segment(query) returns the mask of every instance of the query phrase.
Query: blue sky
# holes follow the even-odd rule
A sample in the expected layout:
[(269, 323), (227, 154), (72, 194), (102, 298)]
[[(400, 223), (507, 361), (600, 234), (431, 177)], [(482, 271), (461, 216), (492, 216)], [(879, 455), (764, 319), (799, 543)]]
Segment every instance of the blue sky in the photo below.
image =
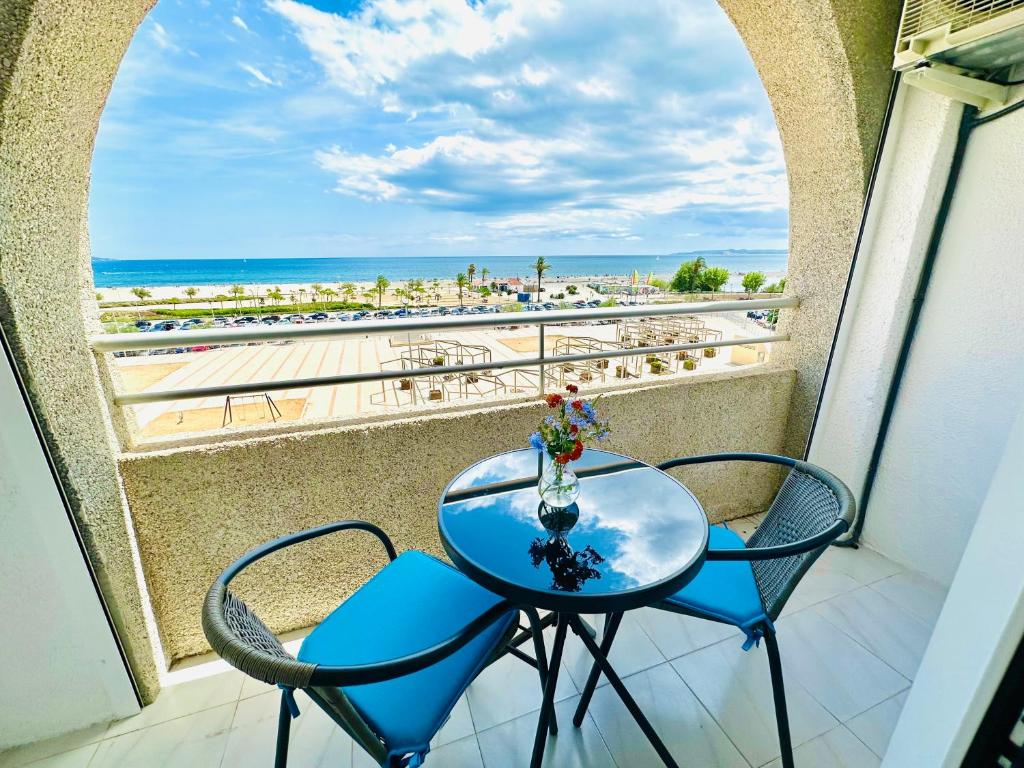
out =
[(786, 248), (788, 219), (784, 160), (767, 97), (738, 35), (714, 0), (410, 0), (221, 2), (217, 0), (161, 0), (138, 31), (119, 72), (100, 126), (93, 166), (89, 221), (94, 256), (101, 258), (162, 258), (417, 255), (662, 253), (719, 248)]

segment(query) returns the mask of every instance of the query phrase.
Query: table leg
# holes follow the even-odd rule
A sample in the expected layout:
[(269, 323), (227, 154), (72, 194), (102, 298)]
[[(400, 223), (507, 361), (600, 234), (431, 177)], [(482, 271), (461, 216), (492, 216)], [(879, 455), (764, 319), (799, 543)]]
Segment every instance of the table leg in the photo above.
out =
[[(572, 722), (577, 728), (581, 726), (600, 677), (600, 668), (595, 660), (587, 680), (579, 703)], [(600, 648), (602, 653), (607, 657), (610, 652), (614, 638), (622, 618), (623, 614), (620, 612), (607, 614)]]
[(578, 617), (570, 616), (569, 621), (601, 669), (618, 695), (661, 759), (668, 768), (678, 768), (678, 765), (617, 674), (598, 645), (585, 630)]
[(543, 758), (550, 718), (554, 716), (554, 700), (561, 659), (567, 631), (571, 618), (565, 614), (558, 614), (556, 624), (556, 631), (549, 665), (545, 683), (543, 699), (538, 721), (533, 752), (531, 762), (531, 768), (540, 768)]

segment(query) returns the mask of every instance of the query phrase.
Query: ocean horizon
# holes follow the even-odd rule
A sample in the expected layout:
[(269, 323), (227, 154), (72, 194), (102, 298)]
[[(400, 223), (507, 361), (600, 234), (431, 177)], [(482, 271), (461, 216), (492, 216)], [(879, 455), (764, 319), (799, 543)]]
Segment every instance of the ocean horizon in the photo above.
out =
[[(529, 278), (537, 256), (384, 256), (376, 257), (272, 258), (236, 259), (171, 259), (93, 260), (94, 283), (97, 288), (116, 288), (235, 284), (271, 284), (367, 282), (382, 274), (394, 283), (414, 279), (452, 279), (472, 262), (477, 266), (477, 280), (483, 267), (489, 270), (489, 279), (512, 277)], [(681, 262), (701, 256), (712, 266), (721, 266), (733, 273), (756, 271), (779, 273), (786, 270), (788, 252), (773, 250), (717, 250), (655, 255), (619, 255), (603, 256), (581, 255), (544, 257), (553, 265), (544, 278), (565, 278), (581, 276), (624, 276), (636, 271), (643, 275), (673, 275)]]

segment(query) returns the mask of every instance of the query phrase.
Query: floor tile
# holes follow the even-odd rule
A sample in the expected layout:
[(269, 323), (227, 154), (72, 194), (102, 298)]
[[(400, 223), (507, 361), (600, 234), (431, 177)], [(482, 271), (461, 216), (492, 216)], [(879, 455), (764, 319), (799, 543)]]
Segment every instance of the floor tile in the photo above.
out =
[(856, 549), (841, 547), (829, 547), (822, 554), (813, 567), (817, 570), (828, 570), (844, 573), (864, 585), (873, 583), (902, 572), (904, 567), (866, 547), (862, 546)]
[(844, 722), (909, 687), (910, 681), (876, 657), (835, 626), (814, 612), (804, 611), (782, 619), (777, 623), (779, 643), (785, 678), (797, 681), (835, 717)]
[[(442, 727), (431, 742), (432, 749), (473, 735), (475, 731), (467, 696), (463, 695), (456, 704), (449, 716), (448, 720)], [(527, 674), (533, 670), (524, 669)]]
[(946, 588), (918, 573), (907, 571), (872, 584), (871, 588), (877, 590), (902, 608), (910, 612), (933, 627), (939, 616), (946, 597)]
[(757, 514), (741, 518), (730, 520), (727, 523), (727, 527), (736, 533), (745, 541), (751, 536), (764, 519), (764, 514)]
[[(794, 761), (797, 768), (879, 768), (880, 759), (875, 755), (846, 728), (840, 726), (835, 729), (794, 749)], [(765, 768), (781, 768), (781, 760), (775, 760)]]
[[(615, 768), (615, 763), (592, 718), (588, 715), (579, 729), (572, 726), (572, 719), (579, 697), (575, 697), (556, 703), (556, 712), (560, 726), (558, 736), (548, 736), (543, 764), (560, 768)], [(477, 734), (486, 768), (519, 768), (530, 764), (537, 723), (537, 713), (532, 713)]]
[(246, 698), (280, 690), (274, 685), (265, 683), (255, 678), (246, 675), (243, 682), (240, 693), (240, 698)]
[(87, 768), (99, 745), (95, 743), (43, 759), (30, 764), (31, 768)]
[(900, 715), (910, 691), (906, 691), (881, 703), (852, 719), (846, 723), (847, 727), (880, 758), (884, 756)]
[[(670, 751), (681, 765), (729, 768), (748, 768), (747, 762), (670, 665), (666, 663), (626, 678), (624, 683)], [(610, 685), (597, 689), (590, 707), (590, 713), (618, 765), (630, 768), (661, 765), (659, 758)]]
[(154, 703), (146, 707), (138, 714), (112, 724), (106, 734), (107, 738), (175, 719), (225, 704), (237, 701), (245, 678), (241, 672), (230, 671), (224, 673), (167, 687), (162, 690)]
[(644, 608), (631, 614), (664, 657), (669, 660), (716, 643), (726, 638), (734, 637), (739, 648), (743, 636), (740, 630), (733, 626), (653, 608)]
[(226, 746), (235, 709), (235, 702), (131, 732), (100, 742), (89, 768), (188, 768), (199, 766), (218, 766)]
[[(609, 659), (617, 674), (621, 677), (664, 663), (666, 659), (640, 625), (633, 611), (624, 615), (614, 640)], [(565, 646), (563, 661), (578, 689), (582, 690), (592, 667), (593, 659), (582, 640), (570, 631)], [(587, 615), (583, 617), (597, 632), (596, 640), (600, 643), (605, 623), (604, 615)], [(602, 674), (598, 686), (607, 685), (607, 680)]]
[[(672, 665), (715, 720), (752, 765), (759, 766), (777, 757), (780, 753), (772, 687), (767, 654), (763, 646), (745, 652), (735, 642), (726, 641), (674, 660)], [(840, 725), (796, 680), (788, 679), (785, 686), (792, 742), (799, 745)]]
[[(277, 723), (281, 697), (277, 691), (239, 700), (232, 722), (221, 768), (246, 768), (259, 765), (272, 765), (276, 748)], [(289, 748), (289, 764), (311, 768), (350, 768), (352, 752), (352, 739), (302, 692), (296, 692), (296, 701), (300, 710), (300, 717), (292, 721)]]
[[(468, 688), (466, 694), (475, 727), (478, 732), (539, 709), (542, 698), (539, 676), (533, 668), (511, 656), (506, 656), (485, 669)], [(564, 665), (559, 675), (556, 690), (556, 700), (567, 698), (578, 693)]]
[(102, 723), (90, 727), (56, 737), (35, 742), (11, 749), (0, 753), (0, 768), (17, 768), (53, 756), (81, 748), (97, 742), (103, 738), (109, 727), (109, 723)]
[[(426, 757), (425, 764), (426, 768), (483, 768), (484, 764), (482, 760), (476, 736), (471, 736), (431, 750)], [(352, 764), (353, 768), (379, 768), (377, 764), (363, 751), (357, 747), (354, 753)]]
[(862, 584), (852, 577), (844, 573), (823, 567), (817, 561), (800, 582), (788, 600), (781, 614), (786, 616), (844, 593), (860, 588)]
[(929, 626), (876, 591), (865, 587), (819, 604), (811, 609), (841, 629), (882, 660), (912, 681), (931, 637), (931, 630)]

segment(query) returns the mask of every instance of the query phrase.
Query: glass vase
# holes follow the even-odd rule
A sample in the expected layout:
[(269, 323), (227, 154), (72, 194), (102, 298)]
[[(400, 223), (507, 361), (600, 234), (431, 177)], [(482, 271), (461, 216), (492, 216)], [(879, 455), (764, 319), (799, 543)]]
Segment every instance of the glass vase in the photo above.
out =
[(573, 468), (573, 462), (562, 464), (549, 457), (547, 457), (538, 485), (539, 493), (543, 502), (553, 509), (565, 509), (574, 503), (580, 494), (580, 482)]

